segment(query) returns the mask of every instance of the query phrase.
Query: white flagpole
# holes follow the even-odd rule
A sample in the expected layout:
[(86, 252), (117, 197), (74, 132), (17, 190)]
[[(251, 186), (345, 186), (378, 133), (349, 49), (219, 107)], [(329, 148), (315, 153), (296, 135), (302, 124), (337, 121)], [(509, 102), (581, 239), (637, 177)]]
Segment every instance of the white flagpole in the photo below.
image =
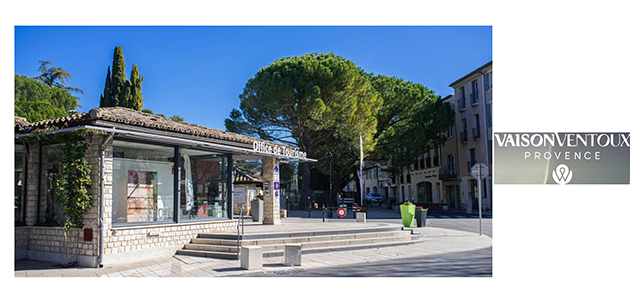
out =
[(360, 145), (360, 171), (359, 178), (360, 176), (361, 194), (361, 206), (363, 207), (364, 196), (364, 192), (363, 169), (363, 142), (361, 133), (359, 137)]

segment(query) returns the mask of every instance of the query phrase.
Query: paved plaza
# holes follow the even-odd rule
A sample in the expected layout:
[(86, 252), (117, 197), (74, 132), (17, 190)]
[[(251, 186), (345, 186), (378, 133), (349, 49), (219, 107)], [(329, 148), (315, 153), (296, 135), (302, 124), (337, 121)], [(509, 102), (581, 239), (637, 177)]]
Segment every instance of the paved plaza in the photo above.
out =
[[(15, 277), (220, 277), (254, 275), (263, 276), (271, 274), (282, 276), (289, 272), (302, 272), (310, 270), (350, 266), (360, 266), (376, 264), (402, 259), (422, 259), (426, 257), (486, 249), (492, 246), (492, 238), (486, 235), (481, 237), (476, 233), (437, 227), (430, 223), (431, 227), (412, 228), (423, 235), (419, 243), (401, 246), (303, 255), (302, 267), (288, 267), (283, 265), (283, 257), (264, 258), (264, 269), (249, 271), (240, 269), (240, 261), (206, 258), (178, 255), (139, 262), (105, 267), (100, 269), (86, 268), (58, 268), (56, 264), (29, 260), (16, 261)], [(291, 217), (284, 220), (282, 225), (274, 226), (261, 226), (248, 222), (244, 233), (256, 233), (273, 231), (314, 230), (344, 228), (357, 228), (377, 226), (387, 226), (400, 220), (370, 220), (366, 223), (357, 223), (353, 220), (330, 219), (323, 223), (321, 219), (310, 219)], [(477, 223), (477, 219), (468, 219), (468, 221)], [(488, 226), (492, 220), (486, 220)], [(434, 222), (439, 220), (429, 220)]]

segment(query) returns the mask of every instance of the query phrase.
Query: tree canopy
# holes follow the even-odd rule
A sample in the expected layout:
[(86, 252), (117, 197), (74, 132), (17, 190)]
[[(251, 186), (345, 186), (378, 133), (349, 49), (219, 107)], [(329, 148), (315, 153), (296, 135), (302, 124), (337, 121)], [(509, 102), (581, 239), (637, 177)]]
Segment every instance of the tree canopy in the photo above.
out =
[(49, 67), (50, 64), (53, 64), (49, 61), (39, 61), (41, 66), (37, 69), (41, 74), (33, 78), (38, 80), (50, 87), (55, 87), (60, 88), (66, 90), (70, 92), (76, 92), (84, 95), (84, 93), (81, 89), (73, 87), (66, 86), (66, 82), (72, 78), (71, 74), (65, 70), (59, 67)]
[[(286, 57), (278, 60), (258, 71), (254, 77), (249, 79), (240, 97), (241, 101), (240, 110), (233, 109), (225, 123), (227, 130), (295, 146), (312, 155), (319, 154), (324, 145), (339, 143), (347, 143), (357, 150), (358, 138), (361, 133), (368, 151), (372, 150), (375, 143), (373, 137), (376, 127), (376, 113), (383, 102), (371, 85), (364, 71), (356, 66), (353, 62), (332, 53), (320, 54), (313, 53), (295, 57)], [(310, 193), (310, 166), (306, 162), (303, 166), (302, 195), (303, 202)]]
[(425, 153), (428, 148), (445, 142), (442, 134), (454, 121), (454, 114), (449, 105), (444, 104), (434, 92), (423, 85), (395, 77), (389, 77), (382, 75), (371, 75), (371, 81), (374, 87), (383, 99), (383, 104), (377, 115), (377, 129), (374, 137), (377, 141), (376, 149), (368, 159), (384, 162), (390, 161), (394, 169), (410, 165), (415, 158)]
[(143, 104), (142, 89), (141, 85), (144, 78), (139, 73), (138, 65), (133, 64), (129, 81), (126, 77), (125, 66), (125, 61), (123, 51), (121, 47), (117, 46), (114, 50), (113, 60), (112, 64), (114, 68), (108, 67), (104, 90), (100, 98), (100, 107), (117, 107), (115, 106), (130, 108), (141, 112)]
[(14, 110), (14, 115), (24, 117), (30, 122), (34, 122), (47, 119), (62, 117), (68, 115), (79, 107), (78, 100), (69, 91), (65, 89), (47, 85), (35, 79), (15, 74), (14, 80)]

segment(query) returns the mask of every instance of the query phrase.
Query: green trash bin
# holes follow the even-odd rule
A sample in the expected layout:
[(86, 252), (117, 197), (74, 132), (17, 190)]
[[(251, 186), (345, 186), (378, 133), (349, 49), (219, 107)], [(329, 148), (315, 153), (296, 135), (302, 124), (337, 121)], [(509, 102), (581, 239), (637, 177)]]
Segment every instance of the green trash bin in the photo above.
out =
[(404, 227), (413, 227), (415, 224), (415, 205), (409, 202), (405, 202), (407, 203), (400, 205), (400, 209), (402, 218), (402, 222)]

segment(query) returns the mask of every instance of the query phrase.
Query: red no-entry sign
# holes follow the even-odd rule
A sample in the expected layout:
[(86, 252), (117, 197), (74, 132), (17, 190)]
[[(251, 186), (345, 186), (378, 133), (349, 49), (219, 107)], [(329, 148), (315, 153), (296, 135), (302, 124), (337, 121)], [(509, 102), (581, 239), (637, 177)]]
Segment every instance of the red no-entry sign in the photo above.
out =
[(337, 214), (340, 218), (344, 218), (346, 216), (347, 212), (348, 211), (344, 208), (340, 208), (337, 210)]

